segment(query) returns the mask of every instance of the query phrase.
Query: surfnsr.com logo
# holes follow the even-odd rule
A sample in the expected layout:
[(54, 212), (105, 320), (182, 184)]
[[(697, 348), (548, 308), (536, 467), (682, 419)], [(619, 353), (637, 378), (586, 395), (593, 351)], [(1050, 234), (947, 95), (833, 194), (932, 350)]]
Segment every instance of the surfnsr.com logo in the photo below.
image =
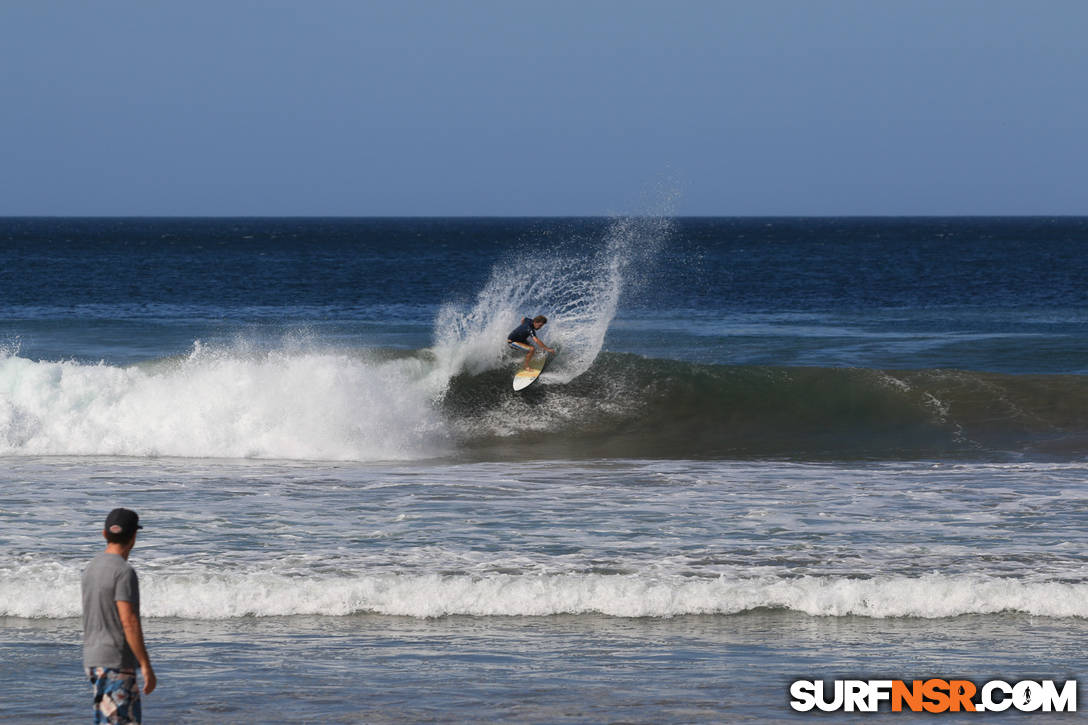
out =
[(1052, 680), (1024, 680), (1013, 683), (995, 679), (979, 686), (968, 680), (929, 679), (925, 680), (835, 680), (827, 686), (823, 680), (796, 680), (790, 686), (790, 705), (793, 710), (804, 712), (813, 711), (877, 712), (882, 710), (938, 713), (951, 712), (1002, 712), (1011, 708), (1023, 712), (1075, 712), (1077, 708), (1077, 680), (1067, 680), (1060, 684)]

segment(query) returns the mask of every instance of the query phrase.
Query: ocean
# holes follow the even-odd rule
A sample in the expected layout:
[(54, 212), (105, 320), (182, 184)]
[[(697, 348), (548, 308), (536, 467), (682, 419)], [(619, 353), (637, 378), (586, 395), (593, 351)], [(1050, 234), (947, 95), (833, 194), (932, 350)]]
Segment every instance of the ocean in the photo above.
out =
[[(0, 719), (70, 722), (91, 714), (90, 689), (81, 672), (79, 572), (101, 546), (101, 521), (117, 505), (137, 510), (144, 526), (130, 560), (140, 574), (145, 632), (160, 687), (143, 701), (147, 722), (342, 722), (691, 723), (804, 721), (822, 716), (790, 708), (792, 681), (851, 679), (1079, 680), (1081, 702), (1088, 673), (1088, 218), (680, 218), (639, 216), (565, 219), (0, 218), (0, 546), (0, 670), (9, 684)], [(536, 384), (519, 394), (509, 386), (519, 359), (503, 342), (523, 316), (547, 315), (541, 338), (561, 348)], [(943, 715), (946, 722), (1077, 717), (1009, 712)]]

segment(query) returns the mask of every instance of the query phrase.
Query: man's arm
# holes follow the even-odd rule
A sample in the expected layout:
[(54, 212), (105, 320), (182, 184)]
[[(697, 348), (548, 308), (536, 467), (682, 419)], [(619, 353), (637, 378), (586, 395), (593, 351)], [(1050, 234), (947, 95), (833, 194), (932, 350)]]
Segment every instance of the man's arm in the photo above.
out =
[(549, 347), (544, 341), (539, 338), (536, 334), (532, 334), (531, 337), (537, 344), (538, 342), (541, 347), (549, 352), (555, 352), (553, 348)]
[(139, 663), (144, 679), (144, 693), (149, 694), (156, 688), (157, 680), (151, 665), (148, 653), (145, 646), (140, 619), (131, 602), (117, 599), (116, 604), (127, 642)]

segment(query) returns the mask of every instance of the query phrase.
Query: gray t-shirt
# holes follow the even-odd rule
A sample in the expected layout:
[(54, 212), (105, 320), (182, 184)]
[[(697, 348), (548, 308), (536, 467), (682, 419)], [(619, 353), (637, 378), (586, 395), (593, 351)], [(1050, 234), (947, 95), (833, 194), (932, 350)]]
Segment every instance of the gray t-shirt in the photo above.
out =
[(135, 570), (122, 556), (102, 551), (88, 564), (82, 576), (83, 632), (83, 662), (85, 667), (104, 667), (122, 669), (135, 669), (138, 663), (125, 638), (124, 632), (115, 601), (130, 601), (135, 611), (139, 614), (139, 593), (138, 580)]

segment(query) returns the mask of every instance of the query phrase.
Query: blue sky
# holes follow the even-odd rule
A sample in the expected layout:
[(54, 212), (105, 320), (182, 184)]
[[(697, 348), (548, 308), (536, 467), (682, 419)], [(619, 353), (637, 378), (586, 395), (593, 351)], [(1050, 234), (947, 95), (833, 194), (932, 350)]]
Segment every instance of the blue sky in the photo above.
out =
[(668, 210), (682, 215), (1088, 214), (1087, 3), (1071, 0), (960, 0), (528, 1), (502, 0), (119, 1), (6, 0), (0, 9), (0, 215), (588, 215)]

